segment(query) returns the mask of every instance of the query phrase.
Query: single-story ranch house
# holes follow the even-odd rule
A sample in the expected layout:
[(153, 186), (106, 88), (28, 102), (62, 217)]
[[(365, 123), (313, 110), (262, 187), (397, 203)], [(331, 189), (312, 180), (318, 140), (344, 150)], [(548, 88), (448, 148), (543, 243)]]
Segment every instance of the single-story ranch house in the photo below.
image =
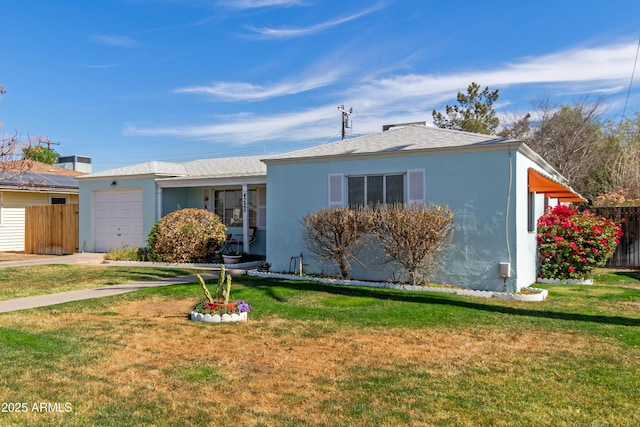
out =
[[(316, 260), (305, 247), (300, 220), (308, 213), (319, 209), (377, 202), (411, 205), (447, 205), (455, 215), (454, 243), (442, 260), (441, 267), (431, 281), (478, 289), (515, 291), (534, 283), (536, 276), (536, 244), (535, 225), (545, 206), (566, 202), (584, 201), (554, 168), (522, 142), (493, 136), (447, 130), (420, 125), (410, 125), (364, 136), (261, 159), (256, 157), (204, 160), (182, 164), (152, 162), (80, 177), (80, 247), (99, 252), (123, 245), (142, 246), (147, 233), (159, 217), (182, 207), (201, 207), (217, 212), (226, 224), (247, 235), (249, 227), (257, 227), (259, 238), (253, 246), (244, 241), (245, 252), (265, 254), (274, 271), (289, 271), (292, 258), (303, 252), (305, 272), (337, 275), (336, 267)], [(365, 263), (361, 266), (354, 265), (351, 277), (370, 280), (403, 280), (398, 269)]]

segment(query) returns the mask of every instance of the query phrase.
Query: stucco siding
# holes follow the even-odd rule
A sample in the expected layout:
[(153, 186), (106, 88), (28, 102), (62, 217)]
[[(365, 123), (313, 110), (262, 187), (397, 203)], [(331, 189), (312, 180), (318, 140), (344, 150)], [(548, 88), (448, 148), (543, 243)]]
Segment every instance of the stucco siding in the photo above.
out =
[[(503, 289), (504, 284), (498, 273), (498, 262), (508, 261), (507, 226), (509, 231), (510, 249), (515, 257), (515, 215), (516, 209), (515, 202), (509, 206), (509, 223), (506, 212), (509, 189), (509, 154), (507, 150), (462, 153), (451, 153), (326, 161), (269, 164), (267, 173), (268, 211), (267, 217), (269, 234), (267, 245), (267, 257), (274, 271), (285, 271), (289, 269), (290, 257), (303, 252), (307, 272), (326, 272), (327, 266), (315, 260), (306, 248), (303, 238), (300, 221), (307, 213), (328, 206), (328, 174), (341, 173), (347, 175), (405, 173), (410, 169), (426, 169), (426, 204), (447, 205), (454, 212), (456, 225), (453, 246), (443, 259), (442, 268), (430, 280), (479, 289)], [(355, 266), (351, 275), (355, 278), (387, 280), (400, 278), (397, 273), (392, 278), (388, 269)], [(510, 280), (516, 286), (517, 270)]]
[(80, 199), (79, 214), (79, 248), (83, 251), (93, 252), (96, 250), (95, 227), (94, 221), (95, 215), (94, 209), (95, 199), (95, 194), (99, 192), (105, 192), (139, 190), (142, 194), (142, 226), (143, 238), (147, 238), (146, 237), (156, 221), (157, 209), (157, 202), (156, 185), (153, 178), (118, 179), (115, 186), (110, 185), (114, 179), (110, 178), (105, 180), (80, 180), (79, 187)]
[(554, 206), (558, 204), (558, 199), (545, 199), (545, 194), (535, 194), (534, 200), (532, 229), (530, 231), (528, 212), (529, 214), (529, 207), (528, 170), (532, 168), (544, 174), (544, 170), (536, 162), (525, 156), (520, 155), (518, 158), (515, 178), (517, 183), (517, 206), (518, 212), (526, 212), (527, 215), (519, 215), (517, 218), (516, 228), (517, 232), (517, 242), (516, 263), (518, 270), (519, 277), (518, 284), (518, 289), (529, 286), (534, 283), (537, 277), (538, 264), (537, 245), (537, 220), (544, 214), (546, 206)]

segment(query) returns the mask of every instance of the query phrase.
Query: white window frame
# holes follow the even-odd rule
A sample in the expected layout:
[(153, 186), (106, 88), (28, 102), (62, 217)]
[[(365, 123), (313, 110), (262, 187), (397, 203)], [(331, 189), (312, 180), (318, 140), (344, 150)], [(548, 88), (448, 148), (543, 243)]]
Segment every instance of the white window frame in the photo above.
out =
[[(368, 205), (367, 182), (368, 177), (383, 177), (382, 183), (383, 187), (382, 189), (383, 205), (387, 205), (387, 177), (396, 176), (401, 176), (403, 179), (403, 192), (401, 200), (403, 205), (406, 203), (407, 197), (407, 182), (405, 173), (386, 173), (382, 174), (377, 174), (355, 175), (351, 175), (346, 178), (364, 178), (364, 205)], [(347, 200), (348, 198), (349, 190), (347, 187)], [(349, 200), (346, 201), (349, 203)]]
[(4, 210), (3, 201), (3, 193), (0, 193), (0, 225), (3, 225), (3, 214)]

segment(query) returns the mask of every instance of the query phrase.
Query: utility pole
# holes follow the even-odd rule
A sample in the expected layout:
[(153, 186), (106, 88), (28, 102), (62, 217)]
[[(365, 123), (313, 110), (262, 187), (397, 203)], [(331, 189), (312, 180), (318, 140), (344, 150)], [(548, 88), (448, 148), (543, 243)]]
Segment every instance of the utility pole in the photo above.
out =
[(351, 106), (348, 111), (344, 109), (346, 108), (342, 105), (338, 107), (338, 110), (341, 111), (341, 123), (342, 121), (341, 128), (342, 140), (346, 139), (345, 138), (345, 129), (347, 128), (351, 128), (351, 116), (353, 112), (353, 108)]

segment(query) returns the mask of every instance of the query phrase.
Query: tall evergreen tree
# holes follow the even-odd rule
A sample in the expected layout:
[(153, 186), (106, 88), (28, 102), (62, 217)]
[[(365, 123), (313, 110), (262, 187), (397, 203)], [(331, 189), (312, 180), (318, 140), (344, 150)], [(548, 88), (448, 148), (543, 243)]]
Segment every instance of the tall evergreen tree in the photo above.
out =
[(450, 106), (450, 105), (445, 106), (446, 116), (434, 109), (432, 113), (434, 124), (439, 127), (449, 129), (486, 134), (493, 134), (499, 124), (499, 120), (493, 108), (493, 104), (499, 97), (499, 90), (490, 91), (488, 87), (481, 91), (479, 85), (474, 82), (470, 84), (467, 90), (467, 95), (460, 92), (457, 95), (458, 105)]

